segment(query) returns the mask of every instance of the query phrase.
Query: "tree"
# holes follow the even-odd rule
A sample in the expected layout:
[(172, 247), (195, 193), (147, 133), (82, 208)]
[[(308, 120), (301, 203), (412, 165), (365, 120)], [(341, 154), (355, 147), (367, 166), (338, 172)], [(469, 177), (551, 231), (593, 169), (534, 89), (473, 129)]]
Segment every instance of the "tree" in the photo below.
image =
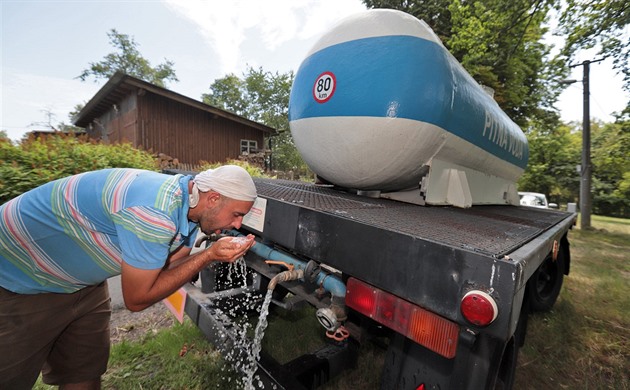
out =
[(250, 102), (247, 101), (248, 94), (245, 81), (233, 74), (229, 74), (224, 77), (216, 80), (210, 86), (210, 93), (206, 94), (202, 94), (202, 101), (207, 104), (232, 112), (240, 116), (253, 120), (258, 116), (252, 109)]
[(424, 21), (438, 34), (445, 46), (480, 84), (490, 87), (495, 90), (495, 99), (501, 107), (516, 123), (525, 128), (532, 118), (548, 118), (556, 111), (552, 107), (563, 88), (556, 80), (562, 80), (567, 73), (567, 68), (563, 58), (549, 58), (550, 47), (542, 43), (542, 37), (548, 31), (544, 25), (548, 13), (552, 8), (555, 0), (541, 0), (534, 2), (530, 0), (479, 0), (475, 1), (445, 0), (412, 1), (404, 0), (363, 0), (367, 7), (394, 8), (407, 12)]
[(527, 133), (530, 152), (528, 166), (518, 183), (519, 190), (546, 193), (553, 203), (576, 202), (579, 194), (580, 178), (576, 168), (580, 162), (581, 150), (581, 134), (578, 123), (573, 126), (562, 125), (558, 126), (549, 126), (544, 123), (536, 123)]
[[(57, 126), (60, 131), (67, 133), (75, 133), (77, 134), (85, 132), (85, 129), (71, 124), (66, 124), (66, 123), (62, 121)], [(78, 115), (78, 113), (82, 110), (86, 103), (75, 104), (74, 110), (68, 113), (68, 118), (72, 124), (73, 118)]]
[[(567, 0), (567, 6), (561, 15), (559, 23), (561, 33), (566, 34), (566, 42), (562, 53), (572, 59), (579, 50), (599, 47), (598, 55), (602, 57), (613, 57), (613, 68), (624, 76), (624, 89), (630, 93), (630, 44), (630, 30), (628, 26), (630, 22), (630, 6), (626, 0)], [(626, 105), (630, 109), (630, 101)]]
[[(528, 167), (518, 184), (519, 190), (541, 192), (548, 194), (555, 203), (578, 202), (580, 183), (580, 175), (575, 168), (581, 163), (582, 127), (579, 122), (555, 127), (547, 127), (543, 124), (537, 124), (527, 134), (530, 150)], [(630, 155), (630, 121), (618, 121), (614, 123), (594, 122), (591, 127), (592, 137), (592, 146), (591, 150), (593, 170), (592, 184), (593, 200), (593, 210), (596, 214), (623, 217), (630, 217), (630, 160), (626, 157)]]
[(229, 111), (254, 121), (259, 122), (276, 129), (279, 134), (271, 138), (273, 164), (273, 168), (284, 171), (293, 170), (302, 176), (310, 173), (294, 145), (289, 129), (288, 116), (288, 107), (290, 91), (294, 76), (292, 72), (284, 74), (267, 72), (261, 68), (257, 69), (249, 67), (241, 79), (233, 73), (215, 80), (210, 87), (210, 93), (201, 95), (204, 103)]
[(57, 120), (56, 115), (53, 111), (51, 107), (47, 107), (39, 111), (41, 112), (46, 116), (47, 120), (45, 121), (40, 121), (32, 122), (31, 121), (30, 126), (38, 126), (45, 127), (51, 130), (56, 131), (57, 131), (57, 129), (53, 123), (53, 122)]
[(166, 81), (178, 81), (173, 67), (174, 63), (168, 60), (161, 64), (151, 68), (150, 62), (141, 55), (137, 48), (138, 45), (133, 38), (125, 34), (118, 33), (117, 29), (112, 29), (107, 34), (110, 40), (110, 44), (119, 51), (107, 54), (102, 61), (94, 63), (89, 63), (90, 67), (84, 71), (77, 77), (83, 81), (92, 76), (98, 79), (109, 79), (118, 71), (122, 72), (126, 74), (146, 81), (161, 87), (166, 87)]
[(593, 190), (593, 210), (596, 214), (630, 218), (630, 158), (630, 121), (618, 121), (614, 123), (592, 123), (592, 138)]
[(451, 0), (421, 0), (417, 1), (409, 0), (363, 0), (363, 3), (369, 8), (384, 8), (400, 10), (416, 17), (426, 22), (433, 30), (444, 43), (452, 34), (452, 30), (451, 13), (449, 7)]
[[(66, 133), (83, 133), (84, 129), (64, 122), (60, 122), (56, 125), (52, 123), (57, 122), (57, 117), (54, 113), (51, 108), (48, 107), (40, 111), (46, 116), (47, 120), (45, 121), (33, 122), (29, 125), (34, 126), (40, 126), (45, 127), (53, 131), (58, 131)], [(73, 116), (77, 114), (83, 106), (82, 104), (75, 105), (75, 110), (69, 113), (69, 119), (72, 120)]]

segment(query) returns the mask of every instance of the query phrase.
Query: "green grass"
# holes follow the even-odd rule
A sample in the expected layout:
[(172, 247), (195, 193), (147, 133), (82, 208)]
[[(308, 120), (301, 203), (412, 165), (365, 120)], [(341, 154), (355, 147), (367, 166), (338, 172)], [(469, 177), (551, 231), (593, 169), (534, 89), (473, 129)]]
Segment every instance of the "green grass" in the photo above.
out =
[[(630, 235), (630, 219), (626, 219), (610, 217), (603, 216), (591, 215), (591, 226), (592, 228), (606, 232), (621, 234)], [(580, 219), (581, 215), (579, 213), (578, 216), (577, 227), (580, 228)]]
[(273, 309), (269, 317), (270, 322), (266, 330), (262, 345), (264, 350), (268, 352), (273, 358), (281, 364), (284, 364), (298, 357), (306, 351), (313, 352), (326, 342), (326, 338), (323, 332), (323, 328), (313, 320), (315, 319), (315, 311), (309, 304), (297, 311), (290, 311), (279, 309)]
[[(572, 257), (570, 274), (567, 278), (557, 304), (551, 312), (533, 315), (530, 319), (526, 341), (519, 357), (515, 389), (630, 389), (629, 369), (630, 350), (630, 220), (592, 216), (593, 230), (581, 231), (578, 227), (569, 233)], [(219, 355), (190, 321), (185, 321), (183, 325), (178, 324), (171, 328), (146, 336), (142, 341), (117, 344), (112, 347), (109, 369), (103, 380), (103, 389), (235, 389), (236, 376), (224, 363)], [(278, 360), (284, 363), (306, 351), (311, 351), (323, 341), (322, 331), (313, 319), (313, 309), (308, 308), (295, 312), (273, 310), (263, 343), (265, 350)], [(325, 386), (323, 390), (360, 389), (378, 389), (378, 380), (384, 353), (382, 349), (368, 343), (360, 357), (356, 368)], [(179, 357), (183, 345), (188, 345), (188, 353)], [(39, 384), (35, 389), (49, 389)]]
[(182, 324), (177, 324), (171, 328), (162, 331), (153, 336), (147, 337), (139, 343), (133, 342), (123, 342), (114, 346), (111, 355), (108, 371), (103, 379), (104, 388), (121, 389), (234, 389), (231, 385), (237, 379), (231, 369), (226, 366), (218, 353), (207, 341), (191, 321), (186, 321)]
[[(162, 330), (156, 333), (147, 334), (142, 340), (131, 342), (121, 342), (112, 346), (108, 368), (102, 383), (103, 389), (131, 390), (144, 389), (176, 389), (203, 390), (207, 389), (232, 390), (236, 388), (233, 384), (239, 379), (230, 367), (224, 364), (223, 360), (214, 347), (207, 342), (204, 336), (188, 318), (183, 324), (176, 323), (173, 327)], [(40, 378), (34, 388), (35, 390), (56, 389), (56, 387), (44, 385)]]
[(591, 221), (594, 228), (608, 231), (595, 230), (587, 231), (574, 230), (570, 234), (572, 252), (571, 273), (565, 280), (564, 286), (558, 301), (550, 313), (535, 315), (530, 318), (526, 343), (520, 354), (516, 385), (518, 389), (541, 388), (630, 389), (628, 370), (630, 359), (630, 235), (616, 232), (627, 230), (629, 221), (597, 217)]

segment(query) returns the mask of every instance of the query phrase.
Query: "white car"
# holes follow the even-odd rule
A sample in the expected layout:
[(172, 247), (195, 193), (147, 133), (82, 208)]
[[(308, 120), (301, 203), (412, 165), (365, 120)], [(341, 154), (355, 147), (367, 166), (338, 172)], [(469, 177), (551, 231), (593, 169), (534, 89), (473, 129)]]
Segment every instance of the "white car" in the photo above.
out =
[(545, 195), (541, 193), (529, 192), (518, 192), (520, 199), (520, 203), (522, 206), (526, 206), (542, 208), (557, 208), (557, 205), (553, 203), (549, 204)]

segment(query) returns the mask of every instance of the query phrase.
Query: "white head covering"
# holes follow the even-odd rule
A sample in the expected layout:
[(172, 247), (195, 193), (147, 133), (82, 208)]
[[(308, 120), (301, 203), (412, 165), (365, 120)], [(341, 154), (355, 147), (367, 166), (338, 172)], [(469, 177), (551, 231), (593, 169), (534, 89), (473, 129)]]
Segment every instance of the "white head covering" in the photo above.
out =
[(193, 190), (190, 195), (190, 207), (193, 208), (197, 205), (198, 199), (198, 191), (205, 192), (212, 190), (217, 192), (222, 195), (229, 198), (242, 201), (254, 201), (257, 196), (256, 188), (252, 179), (248, 172), (242, 167), (234, 165), (227, 165), (204, 171), (196, 175), (193, 180)]

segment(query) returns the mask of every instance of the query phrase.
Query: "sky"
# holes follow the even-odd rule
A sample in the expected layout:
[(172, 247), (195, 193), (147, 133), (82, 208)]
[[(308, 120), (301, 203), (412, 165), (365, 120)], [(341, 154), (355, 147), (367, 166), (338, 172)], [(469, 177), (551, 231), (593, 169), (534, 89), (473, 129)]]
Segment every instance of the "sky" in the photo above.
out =
[[(76, 78), (93, 63), (101, 61), (107, 54), (115, 51), (106, 34), (112, 29), (133, 37), (142, 56), (154, 66), (171, 60), (179, 82), (168, 82), (167, 88), (198, 101), (208, 91), (213, 81), (231, 73), (240, 77), (250, 66), (272, 72), (296, 72), (305, 55), (321, 35), (344, 17), (366, 9), (360, 0), (148, 0), (0, 0), (1, 34), (1, 97), (0, 130), (5, 130), (11, 139), (19, 140), (27, 131), (46, 128), (45, 124), (71, 123), (68, 115), (76, 105), (89, 101), (107, 80), (91, 78), (83, 82)], [(613, 121), (612, 113), (622, 109), (629, 96), (621, 90), (622, 78), (611, 71), (611, 61), (591, 65), (590, 80), (590, 110), (592, 118), (607, 121)], [(557, 106), (564, 121), (582, 121), (582, 82), (567, 86)], [(582, 80), (582, 66), (573, 69), (572, 79)], [(586, 53), (579, 61), (595, 58)]]

